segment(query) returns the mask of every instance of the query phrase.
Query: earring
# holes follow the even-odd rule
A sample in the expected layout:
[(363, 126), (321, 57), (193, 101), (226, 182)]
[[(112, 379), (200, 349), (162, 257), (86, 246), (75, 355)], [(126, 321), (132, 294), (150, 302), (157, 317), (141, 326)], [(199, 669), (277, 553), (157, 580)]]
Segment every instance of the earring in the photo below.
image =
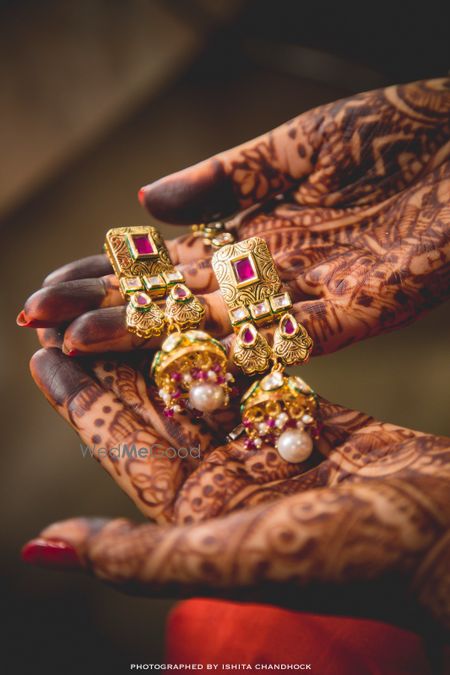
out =
[(185, 284), (184, 276), (172, 264), (167, 248), (159, 231), (154, 226), (136, 226), (110, 229), (106, 234), (105, 249), (119, 282), (119, 287), (123, 297), (128, 301), (126, 312), (127, 329), (138, 336), (147, 339), (160, 336), (166, 330), (169, 334), (154, 357), (151, 368), (151, 374), (158, 388), (160, 397), (165, 404), (164, 414), (169, 417), (187, 410), (197, 417), (228, 405), (233, 376), (227, 372), (227, 358), (225, 348), (205, 332), (197, 329), (206, 313), (203, 306)]
[(196, 238), (202, 238), (205, 247), (211, 249), (216, 250), (225, 245), (233, 243), (235, 240), (235, 236), (230, 228), (227, 229), (226, 223), (221, 221), (207, 223), (195, 224), (191, 226), (192, 235)]
[[(292, 305), (289, 294), (282, 289), (282, 284), (266, 242), (257, 236), (238, 243), (222, 247), (213, 255), (212, 264), (236, 335), (233, 352), (234, 363), (250, 376), (272, 369), (263, 379), (254, 381), (241, 399), (242, 424), (229, 435), (232, 440), (238, 438), (242, 433), (246, 433), (245, 445), (249, 450), (259, 448), (265, 443), (276, 447), (281, 457), (288, 462), (303, 462), (312, 454), (314, 440), (318, 439), (320, 431), (318, 398), (312, 389), (298, 376), (285, 374), (285, 366), (306, 363), (314, 343), (306, 330), (289, 311)], [(278, 319), (272, 347), (258, 329), (262, 326), (271, 324)]]

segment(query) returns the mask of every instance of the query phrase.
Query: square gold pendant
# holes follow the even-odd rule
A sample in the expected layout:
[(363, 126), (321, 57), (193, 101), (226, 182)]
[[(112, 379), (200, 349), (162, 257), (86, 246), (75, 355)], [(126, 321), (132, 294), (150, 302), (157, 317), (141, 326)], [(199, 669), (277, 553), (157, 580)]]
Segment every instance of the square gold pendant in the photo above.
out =
[(229, 312), (231, 321), (234, 326), (238, 325), (250, 315), (254, 320), (267, 321), (272, 316), (273, 310), (270, 303), (270, 298), (281, 293), (282, 284), (266, 242), (261, 237), (253, 237), (243, 241), (224, 246), (215, 252), (212, 259), (212, 265)]

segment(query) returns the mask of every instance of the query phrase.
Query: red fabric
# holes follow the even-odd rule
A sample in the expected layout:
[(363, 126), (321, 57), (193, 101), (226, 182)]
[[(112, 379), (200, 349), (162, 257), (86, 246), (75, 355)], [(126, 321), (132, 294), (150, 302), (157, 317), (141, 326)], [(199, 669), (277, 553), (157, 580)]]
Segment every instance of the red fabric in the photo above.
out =
[[(432, 675), (425, 654), (423, 641), (418, 635), (377, 621), (315, 615), (285, 610), (272, 606), (253, 604), (245, 604), (214, 600), (194, 599), (179, 603), (169, 615), (167, 635), (167, 664), (204, 664), (203, 672), (207, 672), (207, 664), (251, 664), (254, 672), (295, 672), (291, 670), (276, 670), (254, 669), (255, 664), (311, 664), (311, 669), (296, 670), (297, 674), (307, 672), (326, 675)], [(208, 672), (237, 672), (223, 669), (220, 665), (217, 670)]]

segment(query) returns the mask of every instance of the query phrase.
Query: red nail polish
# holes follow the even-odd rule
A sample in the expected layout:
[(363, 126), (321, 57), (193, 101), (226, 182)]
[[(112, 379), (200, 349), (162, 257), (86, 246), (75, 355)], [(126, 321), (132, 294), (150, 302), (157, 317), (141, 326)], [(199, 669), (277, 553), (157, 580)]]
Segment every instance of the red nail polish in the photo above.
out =
[(23, 327), (28, 326), (28, 322), (25, 316), (23, 309), (18, 315), (16, 319), (16, 322), (18, 326)]
[(74, 547), (68, 543), (58, 540), (34, 539), (25, 544), (21, 552), (21, 556), (24, 562), (31, 564), (45, 567), (67, 569), (73, 569), (81, 567), (80, 560)]
[(77, 349), (73, 348), (69, 349), (67, 349), (63, 346), (62, 350), (65, 355), (70, 357), (74, 357), (79, 355), (83, 352), (81, 352)]
[(145, 192), (144, 188), (141, 188), (138, 192), (138, 199), (141, 205), (141, 206), (145, 206)]
[(39, 328), (44, 327), (44, 328), (49, 326), (49, 322), (32, 319), (26, 319), (25, 316), (24, 311), (21, 311), (17, 317), (16, 322), (18, 326), (23, 327)]

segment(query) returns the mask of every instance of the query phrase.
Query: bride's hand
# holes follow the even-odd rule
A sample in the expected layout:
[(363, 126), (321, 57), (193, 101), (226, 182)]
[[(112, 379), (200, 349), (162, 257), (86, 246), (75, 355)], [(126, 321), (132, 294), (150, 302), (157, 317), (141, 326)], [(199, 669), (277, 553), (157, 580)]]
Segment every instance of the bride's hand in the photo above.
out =
[[(153, 215), (168, 222), (191, 223), (234, 215), (240, 239), (258, 234), (266, 239), (294, 303), (294, 312), (314, 339), (316, 353), (328, 352), (411, 321), (449, 296), (449, 291), (450, 99), (448, 78), (388, 87), (325, 105), (305, 113), (269, 133), (141, 189), (141, 200)], [(49, 329), (42, 337), (44, 345), (64, 346), (66, 353), (88, 353), (156, 346), (159, 341), (146, 343), (127, 332), (125, 325), (125, 308), (106, 257), (95, 256), (62, 268), (47, 278), (46, 287), (34, 294), (26, 303), (18, 321), (23, 325), (60, 326), (59, 333)], [(191, 290), (198, 293), (206, 309), (206, 329), (213, 335), (224, 339), (232, 330), (211, 269), (210, 252), (190, 234), (168, 244), (175, 263), (181, 265)]]
[[(51, 525), (24, 548), (24, 558), (32, 563), (63, 568), (78, 567), (126, 590), (148, 595), (201, 593), (244, 597), (249, 591), (254, 599), (290, 600), (297, 608), (346, 612), (365, 612), (369, 617), (395, 606), (406, 613), (422, 607), (449, 630), (450, 486), (450, 440), (383, 423), (366, 415), (322, 400), (323, 439), (308, 463), (286, 464), (272, 447), (244, 451), (242, 441), (219, 444), (206, 429), (185, 418), (181, 424), (162, 417), (145, 377), (149, 366), (139, 353), (114, 361), (100, 361), (84, 366), (55, 349), (39, 351), (32, 359), (31, 368), (34, 379), (52, 405), (73, 426), (85, 444), (105, 451), (96, 458), (133, 500), (141, 512), (157, 523), (136, 525), (124, 519), (112, 520), (77, 518)], [(148, 449), (158, 445), (159, 455), (138, 457), (106, 452), (124, 446)], [(203, 461), (189, 455), (187, 459), (167, 451), (168, 446), (190, 448), (200, 446)], [(135, 366), (140, 355), (144, 363)]]

